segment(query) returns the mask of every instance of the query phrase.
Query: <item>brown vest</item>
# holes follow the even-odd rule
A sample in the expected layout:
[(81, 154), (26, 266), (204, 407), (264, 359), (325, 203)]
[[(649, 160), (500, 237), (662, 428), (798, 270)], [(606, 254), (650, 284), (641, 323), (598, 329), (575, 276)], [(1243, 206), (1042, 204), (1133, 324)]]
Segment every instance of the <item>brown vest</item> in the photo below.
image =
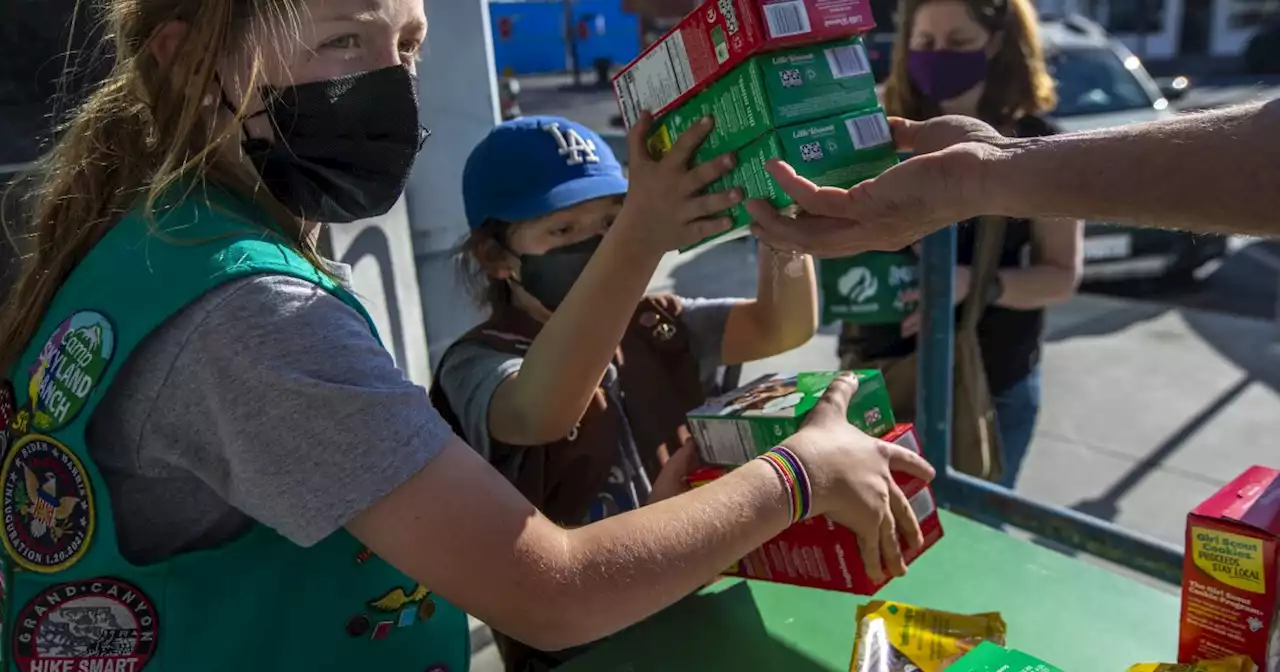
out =
[[(689, 436), (684, 415), (705, 400), (687, 333), (679, 319), (681, 304), (675, 296), (659, 295), (642, 299), (614, 356), (623, 408), (642, 462), (650, 479), (655, 478), (668, 458)], [(602, 387), (596, 391), (575, 431), (567, 438), (544, 446), (522, 447), (491, 441), (490, 461), (497, 466), (508, 465), (518, 453), (522, 458), (513, 481), (522, 494), (554, 522), (568, 526), (581, 525), (616, 463), (624, 422)], [(505, 309), (460, 338), (458, 342), (479, 343), (498, 351), (523, 356), (543, 325), (519, 309)], [(509, 672), (548, 669), (576, 654), (577, 650), (555, 653), (539, 652), (496, 632), (494, 636)], [(459, 436), (465, 437), (461, 425), (437, 381), (429, 392), (434, 406)]]

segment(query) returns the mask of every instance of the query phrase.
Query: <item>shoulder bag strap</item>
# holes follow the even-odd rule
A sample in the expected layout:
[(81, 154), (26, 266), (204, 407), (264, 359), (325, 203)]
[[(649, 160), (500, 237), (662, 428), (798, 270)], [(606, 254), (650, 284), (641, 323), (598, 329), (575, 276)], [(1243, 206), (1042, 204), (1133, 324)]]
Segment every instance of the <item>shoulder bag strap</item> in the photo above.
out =
[(963, 307), (959, 329), (973, 332), (987, 305), (987, 289), (995, 279), (1005, 235), (1006, 218), (997, 216), (980, 216), (975, 224), (975, 242), (973, 260), (971, 268), (971, 288)]

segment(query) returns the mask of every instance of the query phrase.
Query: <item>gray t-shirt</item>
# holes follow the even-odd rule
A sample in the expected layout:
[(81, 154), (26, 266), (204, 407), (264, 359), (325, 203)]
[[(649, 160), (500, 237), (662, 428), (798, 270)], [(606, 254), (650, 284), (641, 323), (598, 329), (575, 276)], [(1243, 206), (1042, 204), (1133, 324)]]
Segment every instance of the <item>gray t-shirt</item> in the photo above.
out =
[[(499, 385), (520, 370), (523, 360), (521, 356), (500, 352), (478, 343), (469, 342), (453, 345), (441, 362), (438, 377), (443, 391), (459, 421), (468, 443), (487, 459), (491, 459), (488, 417), (490, 402)], [(721, 364), (720, 354), (729, 311), (745, 299), (702, 299), (680, 298), (682, 306), (680, 321), (688, 332), (692, 353), (698, 364), (700, 378), (709, 389)], [(647, 500), (654, 474), (645, 474), (629, 428), (624, 428), (622, 445), (615, 447), (617, 453), (612, 475), (586, 518), (585, 523), (637, 507)], [(602, 386), (610, 396), (610, 403), (620, 405), (616, 368), (610, 364), (602, 380)], [(509, 462), (495, 466), (509, 478), (513, 478), (519, 467), (518, 456)]]
[[(122, 554), (136, 564), (149, 564), (183, 552), (220, 545), (244, 533), (255, 519), (303, 547), (316, 544), (422, 469), (454, 434), (430, 404), (426, 391), (405, 377), (356, 311), (312, 283), (282, 276), (260, 275), (221, 285), (167, 320), (135, 349), (90, 419), (87, 438), (89, 452), (101, 471), (110, 494)], [(333, 271), (349, 285), (350, 267), (334, 264)]]

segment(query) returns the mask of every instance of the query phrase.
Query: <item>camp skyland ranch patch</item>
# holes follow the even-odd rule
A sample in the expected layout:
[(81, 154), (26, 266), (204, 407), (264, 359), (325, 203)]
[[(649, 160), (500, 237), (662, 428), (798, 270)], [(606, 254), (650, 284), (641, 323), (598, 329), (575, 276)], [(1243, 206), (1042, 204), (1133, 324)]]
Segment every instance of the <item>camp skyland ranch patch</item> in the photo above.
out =
[(92, 311), (79, 311), (64, 320), (45, 343), (29, 373), (28, 397), (31, 405), (31, 426), (33, 431), (52, 432), (69, 424), (86, 404), (106, 369), (114, 353), (114, 330), (108, 318), (100, 313)]

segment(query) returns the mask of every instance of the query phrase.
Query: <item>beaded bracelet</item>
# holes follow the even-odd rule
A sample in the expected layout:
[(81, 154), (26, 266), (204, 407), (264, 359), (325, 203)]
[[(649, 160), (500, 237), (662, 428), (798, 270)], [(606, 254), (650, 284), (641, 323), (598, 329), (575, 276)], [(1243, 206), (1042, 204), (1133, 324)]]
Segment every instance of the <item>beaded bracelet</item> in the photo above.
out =
[(802, 521), (810, 515), (812, 504), (811, 485), (803, 464), (789, 449), (783, 446), (777, 446), (759, 457), (765, 461), (773, 467), (792, 495), (790, 500), (791, 508), (791, 519), (793, 523)]

